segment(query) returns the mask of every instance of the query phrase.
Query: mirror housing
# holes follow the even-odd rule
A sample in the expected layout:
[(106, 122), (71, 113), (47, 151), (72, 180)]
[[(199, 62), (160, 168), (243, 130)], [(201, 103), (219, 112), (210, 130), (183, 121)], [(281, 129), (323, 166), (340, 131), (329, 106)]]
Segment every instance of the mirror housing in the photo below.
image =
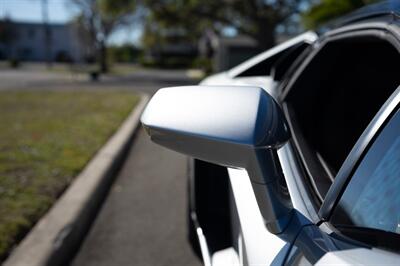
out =
[(276, 150), (289, 140), (290, 135), (286, 120), (279, 106), (269, 94), (259, 87), (245, 86), (181, 86), (161, 89), (156, 93), (148, 104), (141, 118), (141, 122), (153, 142), (181, 153), (209, 162), (229, 167), (246, 169), (250, 177), (257, 200), (268, 228), (273, 233), (281, 233), (287, 225), (290, 218), (292, 207), (277, 155)]

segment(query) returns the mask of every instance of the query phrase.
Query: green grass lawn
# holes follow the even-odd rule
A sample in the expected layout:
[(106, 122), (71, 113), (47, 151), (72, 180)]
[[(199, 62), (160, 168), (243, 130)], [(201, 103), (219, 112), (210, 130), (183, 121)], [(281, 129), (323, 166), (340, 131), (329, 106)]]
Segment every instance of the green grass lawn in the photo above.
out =
[(116, 91), (110, 91), (16, 92), (0, 92), (0, 259), (5, 257), (11, 248), (34, 224), (47, 210), (73, 179), (84, 167), (94, 154), (116, 130), (138, 101), (138, 97), (130, 92)]

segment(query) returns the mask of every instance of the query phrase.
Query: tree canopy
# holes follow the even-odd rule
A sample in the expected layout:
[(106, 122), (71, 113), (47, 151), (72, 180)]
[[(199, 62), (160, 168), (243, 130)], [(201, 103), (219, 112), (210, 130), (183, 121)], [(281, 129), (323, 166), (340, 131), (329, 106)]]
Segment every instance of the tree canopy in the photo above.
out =
[[(275, 44), (275, 35), (277, 26), (285, 26), (301, 15), (302, 21), (296, 19), (294, 24), (298, 25), (302, 23), (305, 28), (313, 29), (331, 20), (344, 15), (354, 10), (363, 6), (377, 1), (378, 0), (245, 0), (143, 0), (148, 11), (148, 17), (147, 24), (155, 24), (160, 29), (179, 27), (185, 29), (189, 37), (192, 36), (197, 36), (206, 28), (211, 28), (218, 32), (223, 28), (230, 27), (236, 29), (238, 33), (245, 34), (252, 37), (258, 41), (264, 49)], [(145, 31), (152, 33), (157, 32), (157, 29), (153, 30), (148, 26)], [(153, 33), (153, 36), (149, 38), (155, 38)]]
[(321, 0), (310, 8), (309, 11), (305, 12), (303, 16), (303, 21), (306, 28), (312, 29), (317, 27), (329, 21), (349, 13), (354, 10), (371, 3), (376, 2), (376, 0)]
[(155, 0), (145, 0), (146, 5), (153, 21), (164, 27), (170, 27), (179, 25), (184, 28), (189, 32), (194, 33), (199, 32), (206, 27), (211, 27), (217, 31), (227, 27), (231, 27), (242, 33), (252, 37), (257, 40), (263, 48), (272, 47), (275, 43), (275, 30), (276, 26), (282, 24), (295, 14), (299, 14), (311, 0), (266, 0), (262, 1), (256, 0)]
[(98, 58), (100, 62), (102, 72), (106, 72), (108, 69), (106, 49), (106, 43), (110, 35), (118, 29), (119, 27), (128, 25), (132, 23), (137, 7), (137, 0), (71, 0), (74, 5), (80, 9), (80, 12), (76, 20), (82, 31), (84, 32), (85, 38), (90, 44), (93, 47), (97, 50)]

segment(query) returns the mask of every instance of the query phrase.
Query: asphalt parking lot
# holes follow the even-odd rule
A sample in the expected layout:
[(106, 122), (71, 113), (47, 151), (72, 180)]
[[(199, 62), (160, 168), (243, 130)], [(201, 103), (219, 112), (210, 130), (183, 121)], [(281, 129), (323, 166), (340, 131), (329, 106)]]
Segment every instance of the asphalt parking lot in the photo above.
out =
[(127, 160), (115, 182), (106, 201), (93, 225), (91, 230), (72, 265), (76, 266), (85, 265), (107, 266), (116, 265), (200, 265), (200, 261), (195, 256), (186, 240), (186, 179), (185, 175), (186, 157), (152, 144), (142, 128), (138, 133)]
[[(75, 266), (86, 265), (106, 266), (133, 265), (201, 265), (200, 261), (193, 253), (187, 241), (186, 232), (186, 209), (187, 203), (186, 192), (186, 158), (179, 154), (165, 149), (150, 142), (143, 129), (139, 129), (127, 158), (111, 189), (109, 194), (89, 233), (72, 263)], [(105, 87), (109, 84), (118, 84), (130, 89), (152, 94), (160, 87), (188, 84), (194, 82), (185, 77), (184, 71), (161, 71), (147, 72), (143, 71), (118, 81), (112, 79), (102, 83)]]

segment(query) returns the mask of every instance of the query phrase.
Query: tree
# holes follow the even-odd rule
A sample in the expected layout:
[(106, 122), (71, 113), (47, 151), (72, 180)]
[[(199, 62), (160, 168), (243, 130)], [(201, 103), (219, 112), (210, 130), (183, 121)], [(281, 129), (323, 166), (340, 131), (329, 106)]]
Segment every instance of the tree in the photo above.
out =
[(303, 21), (306, 28), (312, 29), (317, 27), (331, 20), (349, 13), (354, 10), (371, 3), (377, 0), (321, 0), (316, 4), (312, 6), (309, 10), (303, 14)]
[(41, 11), (43, 26), (44, 36), (43, 34), (43, 39), (44, 47), (43, 45), (44, 52), (46, 56), (46, 63), (48, 68), (51, 67), (52, 61), (52, 52), (51, 54), (52, 46), (51, 29), (49, 25), (49, 9), (48, 0), (32, 0), (35, 1), (40, 1), (41, 7)]
[(135, 11), (137, 8), (137, 2), (134, 0), (71, 0), (75, 6), (80, 9), (80, 14), (77, 16), (76, 21), (82, 30), (84, 30), (91, 45), (95, 50), (97, 55), (97, 59), (100, 64), (100, 68), (101, 72), (107, 72), (109, 68), (107, 58), (107, 42), (111, 34), (123, 26), (126, 26), (133, 22), (135, 15)]
[(51, 30), (49, 26), (48, 4), (48, 0), (41, 0), (42, 15), (44, 31), (44, 38), (45, 48), (46, 58), (47, 68), (51, 67), (52, 60), (51, 55), (52, 43), (51, 34)]
[(5, 19), (0, 20), (0, 43), (9, 44), (14, 39), (15, 35), (13, 31), (13, 23), (9, 18), (5, 18)]
[(163, 25), (179, 25), (185, 27), (191, 31), (198, 31), (199, 27), (211, 26), (217, 30), (227, 27), (233, 27), (239, 32), (250, 36), (257, 40), (262, 48), (267, 48), (275, 45), (275, 30), (277, 26), (282, 24), (295, 14), (299, 14), (310, 0), (206, 0), (147, 0), (146, 3), (152, 18)]
[(13, 47), (13, 41), (15, 40), (16, 36), (16, 35), (13, 22), (12, 23), (11, 19), (7, 17), (1, 20), (0, 21), (0, 43), (4, 44), (7, 50), (6, 53), (8, 54), (5, 56), (9, 58), (7, 59), (16, 59), (14, 58)]

